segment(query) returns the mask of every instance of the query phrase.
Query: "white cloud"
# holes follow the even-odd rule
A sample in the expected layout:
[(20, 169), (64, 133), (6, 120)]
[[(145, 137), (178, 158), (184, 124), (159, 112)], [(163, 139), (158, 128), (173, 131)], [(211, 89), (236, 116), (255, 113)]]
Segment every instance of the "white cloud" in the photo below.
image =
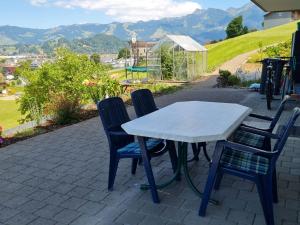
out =
[(182, 16), (191, 13), (195, 10), (202, 8), (198, 3), (191, 0), (186, 1), (174, 0), (47, 0), (31, 0), (31, 3), (35, 5), (51, 4), (57, 7), (70, 8), (80, 8), (88, 10), (96, 10), (103, 11), (107, 15), (118, 21), (127, 22), (131, 22), (141, 20), (145, 21), (147, 20), (164, 18), (165, 17), (173, 17)]
[(35, 6), (41, 6), (47, 4), (48, 1), (46, 0), (30, 0), (30, 3)]

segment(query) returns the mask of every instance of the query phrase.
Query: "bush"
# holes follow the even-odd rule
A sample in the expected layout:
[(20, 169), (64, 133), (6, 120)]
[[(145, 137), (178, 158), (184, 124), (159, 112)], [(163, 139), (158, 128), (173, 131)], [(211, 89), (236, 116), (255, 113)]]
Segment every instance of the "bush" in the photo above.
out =
[(123, 94), (123, 90), (121, 86), (117, 80), (112, 79), (108, 76), (104, 76), (100, 81), (94, 80), (93, 81), (89, 80), (84, 80), (83, 84), (86, 88), (86, 90), (88, 93), (90, 97), (94, 102), (96, 104), (98, 101), (107, 97), (114, 97)]
[(259, 52), (258, 52), (254, 54), (249, 58), (247, 62), (250, 63), (255, 63), (265, 58), (287, 57), (290, 57), (291, 51), (291, 40), (289, 40), (284, 42), (273, 46), (267, 47), (264, 49), (262, 49), (262, 46), (259, 46), (260, 48)]
[(52, 100), (48, 105), (47, 107), (51, 115), (53, 115), (53, 120), (56, 124), (61, 125), (63, 125), (73, 123), (79, 121), (80, 111), (81, 107), (80, 106), (80, 100), (75, 97), (65, 95), (65, 93), (60, 93), (54, 95)]
[(217, 86), (220, 87), (234, 86), (239, 85), (241, 81), (240, 78), (234, 75), (232, 75), (230, 71), (226, 70), (220, 70), (219, 73), (219, 77), (217, 79)]
[(227, 80), (228, 80), (229, 76), (231, 76), (231, 72), (227, 70), (219, 70), (219, 75), (223, 78)]
[(289, 57), (291, 53), (291, 48), (292, 42), (291, 44), (291, 39), (287, 41), (274, 46), (267, 47), (263, 52), (267, 55), (267, 57), (273, 58), (274, 57)]
[(241, 81), (240, 78), (234, 75), (230, 75), (228, 78), (228, 86), (235, 86), (239, 85)]
[[(79, 55), (68, 50), (62, 48), (57, 50), (56, 55), (56, 59), (52, 62), (45, 63), (39, 69), (31, 69), (29, 62), (21, 66), (18, 72), (20, 74), (25, 78), (28, 84), (24, 89), (24, 93), (20, 100), (20, 110), (22, 114), (26, 116), (24, 121), (33, 120), (35, 119), (35, 114), (32, 110), (32, 103), (34, 100), (35, 110), (44, 114), (51, 114), (56, 118), (59, 123), (65, 123), (64, 121), (72, 121), (78, 110), (78, 105), (86, 102), (91, 98), (86, 88), (83, 84), (83, 81), (87, 79), (100, 80), (107, 74), (107, 68), (104, 64), (92, 62), (87, 55)], [(60, 118), (66, 118), (61, 120)]]

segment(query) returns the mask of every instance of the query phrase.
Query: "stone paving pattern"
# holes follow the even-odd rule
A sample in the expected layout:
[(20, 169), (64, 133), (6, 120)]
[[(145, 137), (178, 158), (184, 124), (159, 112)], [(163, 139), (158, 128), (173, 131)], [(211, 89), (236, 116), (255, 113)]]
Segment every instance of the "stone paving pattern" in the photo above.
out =
[[(161, 204), (153, 204), (150, 195), (150, 191), (141, 191), (138, 185), (146, 180), (142, 165), (138, 167), (136, 176), (131, 176), (130, 171), (131, 160), (121, 160), (116, 178), (115, 189), (112, 193), (107, 191), (107, 182), (109, 155), (107, 141), (98, 117), (90, 120), (24, 141), (7, 147), (0, 150), (0, 225), (55, 225), (106, 225), (110, 224), (117, 225), (216, 225), (264, 225), (264, 219), (255, 186), (251, 183), (231, 176), (225, 176), (219, 191), (213, 193), (213, 197), (221, 201), (219, 206), (209, 205), (206, 218), (199, 217), (197, 213), (201, 201), (187, 186), (184, 180), (178, 182), (158, 192), (161, 199)], [(275, 205), (276, 225), (291, 225), (300, 224), (300, 140), (294, 139), (288, 141), (284, 152), (278, 162), (278, 170), (280, 203)], [(206, 87), (201, 83), (189, 87), (175, 93), (156, 98), (157, 104), (161, 107), (177, 101), (198, 100), (229, 102), (236, 102), (252, 107), (255, 112), (267, 114), (265, 103), (257, 93), (250, 93), (246, 90), (230, 89), (215, 89)], [(208, 165), (205, 159), (201, 155), (201, 161), (190, 163), (190, 171), (195, 182), (200, 189), (204, 187), (207, 177)], [(167, 155), (151, 160), (157, 182), (161, 182), (171, 175), (171, 165)], [(214, 143), (209, 143), (209, 154), (213, 153)], [(128, 111), (134, 117), (133, 109), (129, 106)], [(288, 111), (293, 107), (289, 104)]]

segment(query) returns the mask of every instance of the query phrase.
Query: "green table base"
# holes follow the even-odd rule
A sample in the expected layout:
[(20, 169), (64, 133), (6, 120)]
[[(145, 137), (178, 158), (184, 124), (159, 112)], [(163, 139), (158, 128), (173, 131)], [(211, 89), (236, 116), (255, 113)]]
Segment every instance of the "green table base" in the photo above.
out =
[[(176, 180), (180, 180), (181, 172), (181, 168), (183, 168), (183, 173), (188, 185), (196, 195), (202, 198), (203, 194), (203, 193), (198, 190), (194, 184), (189, 174), (188, 168), (188, 164), (187, 155), (188, 154), (187, 150), (188, 144), (186, 143), (180, 143), (178, 146), (178, 160), (177, 169), (174, 174), (174, 175), (170, 180), (165, 182), (161, 184), (157, 184), (156, 187), (157, 189), (161, 189), (166, 187), (172, 183)], [(143, 184), (139, 187), (143, 190), (148, 190), (151, 186), (147, 184)], [(208, 200), (215, 205), (219, 204), (220, 203), (216, 200), (212, 199)]]

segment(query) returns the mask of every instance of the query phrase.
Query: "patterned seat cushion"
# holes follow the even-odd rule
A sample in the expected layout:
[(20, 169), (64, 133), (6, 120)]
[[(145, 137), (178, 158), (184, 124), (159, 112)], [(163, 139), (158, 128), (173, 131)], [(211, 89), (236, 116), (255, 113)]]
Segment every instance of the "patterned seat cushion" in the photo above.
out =
[(234, 150), (228, 148), (224, 150), (224, 151), (220, 162), (223, 167), (229, 168), (241, 171), (263, 175), (267, 174), (267, 173), (269, 166), (269, 160), (270, 159), (250, 153)]
[[(119, 149), (118, 148), (118, 153), (123, 154), (141, 154), (140, 146), (138, 142), (133, 142), (129, 144)], [(152, 150), (153, 148), (157, 146), (163, 142), (163, 140), (158, 139), (154, 139), (150, 138), (146, 141), (146, 145), (148, 150)]]
[(264, 143), (265, 137), (260, 135), (255, 134), (241, 130), (237, 130), (232, 136), (230, 139), (234, 142), (257, 148), (262, 149), (264, 145)]

